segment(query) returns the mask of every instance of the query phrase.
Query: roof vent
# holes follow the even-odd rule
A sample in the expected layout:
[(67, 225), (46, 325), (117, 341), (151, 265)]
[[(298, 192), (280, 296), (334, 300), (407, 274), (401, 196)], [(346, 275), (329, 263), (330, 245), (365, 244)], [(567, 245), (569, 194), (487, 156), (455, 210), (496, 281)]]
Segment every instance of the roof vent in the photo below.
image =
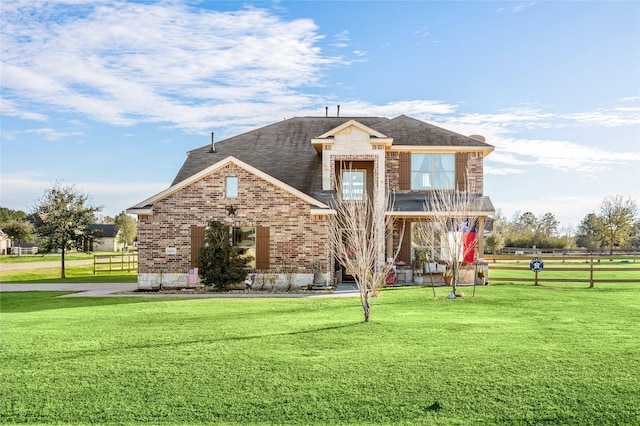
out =
[(486, 140), (484, 136), (478, 135), (470, 135), (469, 138), (482, 142), (486, 142)]
[(214, 144), (214, 132), (211, 132), (211, 147), (209, 152), (212, 153), (216, 153), (216, 150)]
[(340, 105), (337, 105), (337, 117), (341, 116), (340, 115)]

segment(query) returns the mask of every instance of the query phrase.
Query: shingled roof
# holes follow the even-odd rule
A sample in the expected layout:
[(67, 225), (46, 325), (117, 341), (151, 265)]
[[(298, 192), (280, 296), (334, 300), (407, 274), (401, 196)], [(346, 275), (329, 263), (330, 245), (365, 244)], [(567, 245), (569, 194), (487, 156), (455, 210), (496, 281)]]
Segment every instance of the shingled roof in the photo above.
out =
[(207, 145), (188, 152), (188, 157), (171, 185), (177, 184), (212, 165), (230, 156), (234, 157), (311, 196), (318, 197), (322, 190), (322, 159), (311, 144), (311, 140), (333, 129), (350, 120), (354, 120), (393, 139), (393, 145), (438, 146), (450, 146), (486, 148), (491, 146), (479, 141), (406, 116), (402, 115), (393, 119), (381, 117), (298, 117), (289, 119), (244, 133), (215, 143), (215, 152), (211, 152), (211, 146)]

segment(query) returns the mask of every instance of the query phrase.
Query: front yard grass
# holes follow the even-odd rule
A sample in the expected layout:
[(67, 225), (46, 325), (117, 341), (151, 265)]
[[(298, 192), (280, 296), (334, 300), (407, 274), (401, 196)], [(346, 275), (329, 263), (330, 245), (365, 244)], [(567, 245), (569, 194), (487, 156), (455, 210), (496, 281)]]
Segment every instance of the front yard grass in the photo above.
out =
[(476, 298), (445, 300), (449, 288), (438, 288), (438, 299), (431, 298), (431, 288), (396, 288), (384, 290), (372, 305), (372, 323), (364, 324), (358, 298), (246, 299), (53, 298), (60, 293), (1, 293), (2, 349), (0, 358), (0, 423), (134, 424), (139, 423), (187, 424), (191, 423), (282, 424), (573, 424), (577, 425), (634, 424), (640, 417), (640, 356), (640, 286), (612, 285), (596, 289), (499, 285), (478, 288)]
[(83, 265), (79, 266), (66, 266), (65, 271), (66, 279), (60, 279), (60, 267), (31, 269), (32, 270), (9, 270), (7, 271), (0, 269), (0, 283), (14, 283), (18, 284), (41, 283), (106, 283), (129, 282), (133, 283), (137, 282), (137, 271), (126, 272), (100, 272), (94, 276), (93, 271), (93, 265)]

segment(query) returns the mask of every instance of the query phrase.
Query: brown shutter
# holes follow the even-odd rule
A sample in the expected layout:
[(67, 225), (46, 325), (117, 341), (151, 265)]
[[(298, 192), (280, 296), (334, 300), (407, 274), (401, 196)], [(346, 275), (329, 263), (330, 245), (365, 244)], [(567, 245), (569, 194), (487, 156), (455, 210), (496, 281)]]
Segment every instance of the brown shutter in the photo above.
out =
[(462, 192), (466, 192), (467, 190), (468, 169), (469, 153), (456, 153), (455, 160), (455, 186), (456, 190)]
[(404, 232), (399, 253), (398, 254), (398, 260), (404, 261), (407, 265), (411, 265), (411, 228), (412, 230), (411, 222), (407, 221), (404, 228)]
[(411, 154), (408, 152), (400, 152), (399, 155), (399, 190), (411, 190)]
[(195, 225), (191, 225), (190, 231), (191, 245), (191, 251), (190, 266), (197, 266), (197, 262), (200, 248), (204, 246), (204, 240), (205, 228)]
[(270, 270), (270, 232), (269, 227), (256, 226), (256, 270)]

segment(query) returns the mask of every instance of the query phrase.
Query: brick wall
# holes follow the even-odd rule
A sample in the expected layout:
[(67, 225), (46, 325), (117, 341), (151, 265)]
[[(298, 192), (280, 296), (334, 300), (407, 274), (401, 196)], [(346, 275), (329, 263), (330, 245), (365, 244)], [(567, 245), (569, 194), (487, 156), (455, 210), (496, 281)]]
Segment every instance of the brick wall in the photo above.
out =
[[(329, 270), (329, 246), (326, 234), (326, 218), (310, 215), (308, 204), (285, 191), (235, 165), (231, 164), (193, 183), (179, 191), (155, 203), (153, 207), (154, 214), (139, 217), (139, 273), (144, 274), (186, 274), (190, 266), (190, 225), (205, 226), (210, 219), (218, 220), (230, 226), (268, 226), (270, 231), (270, 263), (272, 268), (287, 264), (310, 271), (312, 261), (320, 258), (325, 264), (325, 271)], [(238, 199), (225, 198), (225, 181), (227, 176), (238, 176)], [(234, 206), (236, 210), (235, 216), (227, 214), (227, 206)]]

